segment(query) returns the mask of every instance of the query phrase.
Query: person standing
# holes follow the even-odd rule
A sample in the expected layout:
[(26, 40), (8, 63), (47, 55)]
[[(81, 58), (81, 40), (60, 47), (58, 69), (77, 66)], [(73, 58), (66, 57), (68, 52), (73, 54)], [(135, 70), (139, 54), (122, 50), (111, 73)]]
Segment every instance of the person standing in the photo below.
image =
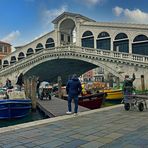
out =
[(21, 74), (19, 75), (16, 83), (17, 84), (17, 88), (20, 92), (22, 89), (23, 84), (24, 85), (23, 73), (19, 73)]
[(128, 95), (132, 95), (134, 89), (133, 86), (133, 82), (135, 79), (135, 75), (133, 72), (133, 77), (131, 78), (129, 78), (129, 75), (125, 75), (125, 78), (123, 84), (123, 88), (124, 100), (125, 104), (128, 100), (128, 96), (127, 98)]
[(37, 77), (36, 86), (36, 90), (38, 97), (39, 100), (41, 96), (40, 95), (39, 89), (41, 82), (39, 77)]
[(81, 84), (76, 74), (73, 74), (72, 78), (69, 80), (68, 81), (66, 87), (66, 91), (68, 95), (68, 111), (65, 113), (70, 114), (72, 114), (72, 110), (71, 105), (72, 99), (74, 99), (75, 106), (74, 110), (74, 114), (77, 115), (78, 109), (78, 97), (80, 94), (82, 90)]
[(13, 87), (11, 83), (11, 80), (7, 78), (5, 87), (8, 89), (12, 89)]

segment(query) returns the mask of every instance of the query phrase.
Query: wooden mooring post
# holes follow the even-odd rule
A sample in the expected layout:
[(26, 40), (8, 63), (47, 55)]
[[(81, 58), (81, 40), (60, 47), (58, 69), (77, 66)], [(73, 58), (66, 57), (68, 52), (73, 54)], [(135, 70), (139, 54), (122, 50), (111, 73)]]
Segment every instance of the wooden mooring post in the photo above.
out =
[(61, 76), (58, 76), (58, 97), (61, 98), (62, 98), (62, 87), (61, 89), (62, 85), (62, 81)]
[(144, 79), (144, 75), (141, 75), (141, 88), (143, 92), (145, 89), (145, 84)]
[(24, 84), (25, 82), (25, 91), (26, 97), (30, 98), (32, 101), (32, 111), (36, 111), (37, 103), (37, 101), (36, 98), (37, 100), (36, 95), (36, 77), (34, 76), (32, 77), (27, 78), (29, 79), (25, 79)]

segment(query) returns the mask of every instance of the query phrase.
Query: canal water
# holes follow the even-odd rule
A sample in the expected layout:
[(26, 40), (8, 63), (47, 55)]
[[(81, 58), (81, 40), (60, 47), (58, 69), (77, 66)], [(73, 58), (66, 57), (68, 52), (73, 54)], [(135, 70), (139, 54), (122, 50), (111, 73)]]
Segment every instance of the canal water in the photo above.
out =
[(15, 125), (23, 123), (25, 123), (33, 121), (41, 120), (42, 119), (46, 119), (47, 117), (41, 112), (37, 109), (36, 112), (32, 112), (28, 115), (25, 117), (18, 119), (14, 119), (4, 120), (0, 120), (0, 128), (3, 127), (12, 126), (10, 125)]
[[(48, 116), (44, 116), (46, 115), (38, 109), (37, 108), (36, 112), (32, 112), (28, 115), (25, 117), (17, 119), (2, 120), (0, 120), (0, 128), (10, 126), (19, 124), (23, 123), (32, 122), (30, 121), (35, 121), (43, 119), (46, 119), (47, 117)], [(116, 105), (116, 103), (114, 104), (115, 103), (104, 102), (104, 105), (103, 103), (102, 107), (106, 107), (114, 105)]]

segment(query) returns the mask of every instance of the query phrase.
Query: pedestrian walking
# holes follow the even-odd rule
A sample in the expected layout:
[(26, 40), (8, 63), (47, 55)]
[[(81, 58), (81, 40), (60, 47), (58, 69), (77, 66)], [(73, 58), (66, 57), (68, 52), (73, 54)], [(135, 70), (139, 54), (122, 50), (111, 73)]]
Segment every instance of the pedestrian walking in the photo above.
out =
[(17, 88), (20, 92), (22, 89), (23, 84), (24, 86), (24, 80), (23, 76), (24, 78), (23, 73), (20, 73), (20, 74), (17, 79), (16, 86), (17, 84)]
[(72, 109), (71, 104), (73, 98), (74, 100), (75, 106), (74, 110), (74, 114), (77, 115), (78, 109), (78, 97), (80, 94), (82, 90), (81, 84), (76, 74), (73, 74), (72, 78), (69, 80), (68, 81), (66, 87), (66, 91), (68, 95), (68, 111), (65, 113), (70, 114), (72, 114)]

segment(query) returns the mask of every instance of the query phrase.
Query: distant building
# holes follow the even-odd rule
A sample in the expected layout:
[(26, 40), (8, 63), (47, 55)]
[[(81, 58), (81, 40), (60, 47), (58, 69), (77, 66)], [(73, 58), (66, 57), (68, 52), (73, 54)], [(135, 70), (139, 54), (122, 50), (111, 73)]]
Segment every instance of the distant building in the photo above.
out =
[(1, 41), (0, 42), (0, 65), (2, 65), (2, 59), (7, 55), (10, 53), (11, 53), (11, 45), (8, 43)]

